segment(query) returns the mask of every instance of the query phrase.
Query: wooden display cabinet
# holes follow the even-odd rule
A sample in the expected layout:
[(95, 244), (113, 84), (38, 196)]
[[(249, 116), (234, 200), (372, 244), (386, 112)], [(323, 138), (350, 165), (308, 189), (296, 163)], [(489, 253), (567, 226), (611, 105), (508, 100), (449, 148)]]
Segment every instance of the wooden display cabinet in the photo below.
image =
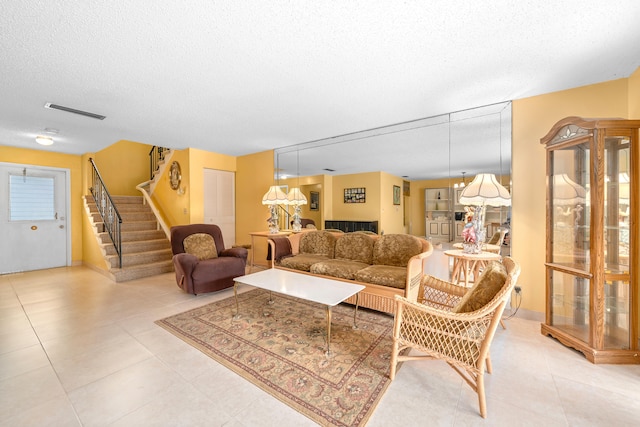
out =
[(546, 309), (545, 320), (540, 331), (581, 352), (593, 363), (640, 363), (638, 332), (639, 280), (638, 274), (639, 208), (639, 146), (638, 131), (640, 120), (594, 119), (568, 117), (555, 124), (547, 135), (540, 139), (547, 151), (546, 270)]

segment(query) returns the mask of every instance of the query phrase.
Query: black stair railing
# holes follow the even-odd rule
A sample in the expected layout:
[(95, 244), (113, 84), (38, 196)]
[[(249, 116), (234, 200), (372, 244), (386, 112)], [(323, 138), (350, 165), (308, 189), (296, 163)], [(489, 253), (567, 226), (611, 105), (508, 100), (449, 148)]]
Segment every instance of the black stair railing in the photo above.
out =
[(153, 146), (149, 153), (150, 161), (150, 179), (153, 179), (155, 172), (158, 170), (160, 162), (163, 161), (166, 153), (170, 149), (166, 148), (157, 146)]
[(107, 231), (112, 241), (119, 260), (119, 268), (122, 268), (122, 238), (121, 233), (122, 219), (115, 205), (111, 196), (108, 191), (93, 159), (88, 159), (92, 166), (92, 173), (91, 177), (90, 190), (103, 221), (103, 232)]

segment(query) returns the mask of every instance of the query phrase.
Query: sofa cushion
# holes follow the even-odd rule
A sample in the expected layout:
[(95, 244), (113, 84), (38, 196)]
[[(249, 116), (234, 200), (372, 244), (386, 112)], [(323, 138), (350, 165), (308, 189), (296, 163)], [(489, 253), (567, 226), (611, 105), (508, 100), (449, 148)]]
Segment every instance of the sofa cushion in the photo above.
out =
[(323, 230), (321, 231), (315, 231), (305, 232), (300, 239), (299, 250), (299, 254), (308, 254), (321, 255), (327, 258), (334, 258), (335, 245), (336, 241), (336, 237), (329, 232)]
[(483, 307), (493, 299), (503, 286), (507, 279), (507, 273), (503, 264), (495, 261), (489, 263), (480, 276), (477, 282), (464, 296), (452, 311), (457, 313), (472, 312), (477, 310)]
[(409, 261), (412, 257), (421, 253), (422, 249), (422, 243), (417, 237), (405, 234), (391, 234), (382, 236), (374, 243), (373, 258), (373, 265), (383, 265), (401, 267), (406, 267)]
[(366, 264), (372, 264), (373, 256), (374, 239), (364, 234), (358, 233), (347, 233), (337, 239), (335, 245), (335, 258), (338, 259), (351, 260)]
[(356, 261), (341, 259), (329, 259), (329, 260), (318, 262), (312, 265), (311, 264), (310, 273), (319, 274), (333, 277), (354, 280), (355, 278), (355, 273), (365, 268), (369, 267), (369, 264)]
[(318, 262), (326, 261), (330, 258), (322, 255), (308, 254), (299, 254), (294, 256), (288, 257), (282, 259), (280, 265), (283, 267), (303, 271), (309, 272), (312, 265)]
[(358, 271), (354, 275), (354, 279), (358, 281), (385, 286), (401, 289), (406, 289), (406, 283), (407, 267), (400, 267), (384, 265), (372, 265)]
[(183, 241), (184, 249), (186, 253), (196, 256), (199, 260), (203, 260), (217, 258), (217, 251), (214, 239), (211, 235), (204, 233), (195, 233), (186, 237)]

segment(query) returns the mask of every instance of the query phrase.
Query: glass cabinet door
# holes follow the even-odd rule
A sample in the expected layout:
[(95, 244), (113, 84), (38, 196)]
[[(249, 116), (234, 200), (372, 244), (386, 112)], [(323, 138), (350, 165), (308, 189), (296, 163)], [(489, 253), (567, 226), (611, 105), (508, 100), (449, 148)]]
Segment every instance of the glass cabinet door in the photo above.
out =
[(605, 202), (604, 215), (604, 290), (605, 315), (604, 319), (605, 329), (604, 344), (605, 348), (629, 348), (630, 300), (630, 261), (629, 257), (630, 231), (629, 223), (630, 195), (630, 138), (626, 136), (613, 136), (607, 135), (604, 139), (604, 170), (605, 174), (604, 193)]
[(552, 172), (549, 183), (551, 240), (551, 263), (559, 267), (550, 270), (552, 305), (552, 325), (581, 340), (588, 341), (589, 337), (590, 259), (590, 214), (591, 210), (589, 192), (590, 139), (584, 142), (556, 149), (550, 152), (550, 168)]

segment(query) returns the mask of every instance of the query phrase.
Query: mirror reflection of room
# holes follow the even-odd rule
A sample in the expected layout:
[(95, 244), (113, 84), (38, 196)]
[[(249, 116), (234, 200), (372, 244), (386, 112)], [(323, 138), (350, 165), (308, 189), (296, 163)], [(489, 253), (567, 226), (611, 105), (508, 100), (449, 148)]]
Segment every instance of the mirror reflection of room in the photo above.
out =
[[(493, 174), (501, 185), (510, 191), (511, 145), (511, 103), (507, 102), (394, 124), (276, 149), (274, 161), (275, 170), (274, 183), (300, 189), (309, 201), (313, 195), (315, 202), (301, 205), (300, 218), (312, 220), (317, 229), (343, 227), (345, 231), (353, 231), (352, 227), (367, 227), (379, 234), (405, 233), (430, 239), (434, 243), (454, 244), (462, 241), (465, 206), (459, 203), (463, 183), (467, 185), (480, 173)], [(484, 211), (486, 242), (498, 235), (503, 255), (510, 255), (510, 207), (486, 207)], [(281, 228), (286, 228), (293, 212), (291, 207), (283, 207), (289, 213), (282, 216)], [(351, 191), (349, 201), (345, 200), (345, 191)]]

